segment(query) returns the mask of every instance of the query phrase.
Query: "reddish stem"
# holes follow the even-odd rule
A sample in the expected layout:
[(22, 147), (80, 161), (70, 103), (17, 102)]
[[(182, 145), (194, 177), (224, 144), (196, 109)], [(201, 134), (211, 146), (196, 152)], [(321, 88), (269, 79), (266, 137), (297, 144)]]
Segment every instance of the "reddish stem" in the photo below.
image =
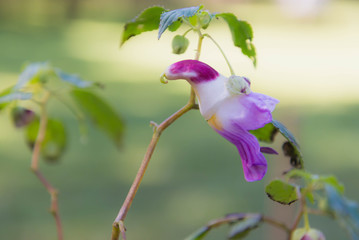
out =
[(150, 160), (154, 151), (160, 136), (164, 130), (172, 124), (176, 120), (184, 114), (192, 109), (196, 109), (199, 107), (195, 103), (195, 94), (192, 88), (190, 98), (187, 104), (175, 113), (165, 120), (159, 125), (154, 127), (154, 132), (150, 143), (147, 149), (146, 153), (135, 178), (125, 200), (113, 224), (112, 236), (111, 239), (114, 240), (118, 240), (121, 233), (124, 240), (125, 238), (126, 240), (125, 229), (123, 222), (126, 216), (136, 194), (146, 170)]
[(41, 110), (39, 130), (37, 136), (33, 151), (31, 163), (31, 169), (50, 194), (51, 198), (51, 204), (50, 211), (54, 218), (56, 223), (57, 232), (58, 240), (63, 240), (63, 235), (61, 222), (58, 209), (58, 197), (57, 199), (58, 192), (43, 175), (38, 168), (38, 164), (41, 151), (41, 146), (43, 142), (45, 137), (48, 120), (46, 109), (46, 104), (49, 98), (50, 94), (48, 92), (40, 103)]

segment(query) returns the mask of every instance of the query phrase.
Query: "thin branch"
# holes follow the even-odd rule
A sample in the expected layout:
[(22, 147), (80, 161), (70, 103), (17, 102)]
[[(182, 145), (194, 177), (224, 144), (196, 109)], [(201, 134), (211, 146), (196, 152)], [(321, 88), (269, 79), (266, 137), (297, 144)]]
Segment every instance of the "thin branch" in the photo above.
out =
[[(133, 183), (121, 208), (113, 224), (112, 240), (118, 240), (120, 232), (125, 240), (126, 239), (125, 234), (125, 229), (123, 226), (123, 222), (126, 216), (134, 198), (139, 187), (143, 177), (148, 165), (156, 146), (160, 136), (164, 130), (172, 124), (176, 120), (184, 114), (190, 110), (195, 108), (196, 105), (194, 101), (196, 99), (193, 97), (191, 97), (189, 102), (183, 107), (156, 127), (155, 128), (152, 138), (140, 167)], [(120, 228), (122, 224), (122, 229)]]
[(272, 218), (266, 216), (262, 216), (262, 221), (272, 225), (273, 226), (274, 226), (283, 230), (288, 234), (289, 234), (291, 230), (286, 224), (279, 222), (276, 220)]
[[(198, 109), (198, 105), (196, 103), (196, 96), (193, 88), (191, 86), (190, 98), (186, 105), (179, 110), (168, 118), (158, 125), (152, 122), (151, 121), (151, 126), (154, 126), (154, 132), (151, 140), (141, 164), (136, 176), (127, 195), (123, 204), (112, 226), (111, 240), (118, 240), (121, 234), (123, 239), (126, 240), (126, 236), (125, 232), (124, 221), (139, 187), (147, 168), (153, 153), (161, 135), (164, 130), (180, 117), (187, 112), (193, 109)], [(195, 60), (199, 60), (200, 55), (201, 51), (202, 43), (204, 37), (199, 29), (195, 31), (198, 33), (199, 38), (195, 58)]]
[(218, 43), (208, 34), (204, 34), (203, 36), (207, 37), (212, 40), (212, 41), (217, 47), (221, 53), (225, 60), (229, 68), (231, 75), (235, 75), (235, 73), (227, 57), (222, 49)]
[(56, 223), (57, 232), (58, 240), (63, 240), (63, 235), (61, 222), (58, 209), (58, 192), (43, 175), (38, 168), (38, 164), (41, 151), (41, 146), (43, 142), (45, 137), (48, 120), (46, 109), (46, 104), (48, 101), (50, 94), (47, 92), (42, 100), (39, 104), (41, 109), (40, 122), (39, 130), (37, 136), (33, 150), (32, 158), (31, 163), (31, 169), (50, 194), (51, 198), (51, 204), (50, 211), (54, 218)]
[(289, 234), (290, 232), (290, 228), (288, 227), (283, 223), (276, 221), (276, 220), (269, 217), (264, 216), (260, 214), (246, 213), (233, 213), (221, 218), (210, 221), (207, 225), (204, 226), (205, 232), (208, 232), (214, 228), (220, 227), (221, 226), (225, 224), (231, 224), (245, 219), (246, 218), (256, 215), (260, 217), (260, 221), (265, 222), (283, 230), (287, 233)]
[(302, 195), (300, 191), (299, 187), (297, 187), (296, 190), (297, 195), (299, 200), (300, 206), (298, 214), (291, 228), (290, 229), (290, 237), (294, 231), (295, 231), (299, 224), (304, 213), (305, 209), (305, 204), (306, 206), (305, 199)]
[(196, 30), (196, 31), (198, 34), (199, 38), (197, 47), (196, 51), (195, 60), (199, 60), (201, 52), (202, 44), (204, 36), (204, 34), (203, 36), (200, 30)]

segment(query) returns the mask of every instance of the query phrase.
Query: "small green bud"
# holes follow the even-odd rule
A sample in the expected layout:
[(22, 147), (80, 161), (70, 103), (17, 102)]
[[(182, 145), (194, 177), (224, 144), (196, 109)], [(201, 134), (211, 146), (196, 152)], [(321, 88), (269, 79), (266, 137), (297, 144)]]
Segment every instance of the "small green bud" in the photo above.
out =
[(203, 11), (198, 14), (199, 23), (202, 28), (205, 29), (208, 27), (211, 20), (211, 17), (208, 12), (204, 11)]
[(325, 238), (324, 234), (320, 231), (316, 229), (311, 228), (308, 230), (304, 228), (299, 228), (295, 230), (292, 235), (291, 240), (325, 240)]
[(189, 40), (185, 37), (181, 35), (177, 35), (173, 38), (172, 43), (172, 49), (174, 54), (180, 54), (184, 53), (187, 49), (189, 44)]

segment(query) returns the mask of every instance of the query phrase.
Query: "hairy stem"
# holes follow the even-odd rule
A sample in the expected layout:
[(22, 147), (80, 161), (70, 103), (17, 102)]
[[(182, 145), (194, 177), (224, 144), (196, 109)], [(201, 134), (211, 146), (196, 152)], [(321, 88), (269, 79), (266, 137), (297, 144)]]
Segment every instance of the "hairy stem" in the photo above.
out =
[(202, 44), (204, 36), (201, 32), (200, 30), (196, 30), (196, 31), (198, 34), (199, 38), (197, 47), (196, 51), (195, 60), (199, 60), (201, 52)]
[(227, 224), (231, 224), (245, 219), (251, 217), (255, 216), (259, 216), (260, 217), (260, 221), (265, 222), (273, 226), (277, 227), (281, 229), (289, 234), (290, 230), (285, 224), (277, 221), (276, 220), (269, 217), (258, 214), (246, 213), (233, 213), (235, 214), (230, 214), (222, 218), (217, 219), (210, 221), (204, 228), (206, 233), (207, 232), (208, 232), (214, 228), (219, 227), (222, 225)]
[[(299, 209), (298, 214), (291, 228), (290, 229), (290, 235), (288, 239), (292, 238), (291, 237), (291, 236), (298, 226), (302, 218), (304, 213), (305, 214), (307, 215), (306, 210), (306, 206), (305, 197), (303, 197), (300, 191), (299, 186), (298, 188), (297, 186), (296, 191), (299, 201), (300, 206)], [(307, 217), (306, 220), (308, 221), (308, 225), (309, 227), (309, 222)]]
[[(144, 175), (156, 146), (163, 131), (168, 127), (175, 121), (184, 114), (192, 109), (198, 109), (198, 105), (196, 103), (196, 96), (193, 88), (191, 88), (190, 97), (186, 105), (165, 120), (159, 125), (152, 123), (150, 124), (154, 126), (154, 132), (151, 140), (141, 164), (139, 169), (128, 193), (120, 210), (112, 226), (111, 240), (118, 240), (121, 234), (123, 239), (126, 240), (124, 221), (130, 208)], [(195, 58), (195, 60), (199, 60), (200, 55), (201, 51), (202, 43), (204, 37), (198, 29), (199, 38)]]
[(283, 230), (288, 234), (290, 233), (290, 229), (286, 224), (279, 222), (272, 218), (266, 216), (262, 216), (262, 221), (267, 223), (278, 228), (279, 228)]
[(235, 75), (235, 73), (229, 61), (224, 52), (218, 43), (208, 34), (204, 34), (203, 36), (207, 37), (212, 40), (212, 41), (217, 47), (220, 51), (226, 62), (229, 68), (231, 75)]
[(58, 197), (57, 199), (58, 192), (43, 175), (39, 169), (38, 164), (41, 151), (41, 146), (43, 142), (45, 137), (48, 120), (46, 109), (46, 105), (50, 96), (51, 95), (47, 92), (42, 100), (39, 104), (40, 104), (41, 113), (40, 118), (40, 124), (39, 129), (33, 150), (31, 162), (31, 169), (50, 194), (51, 200), (51, 204), (50, 211), (54, 218), (56, 223), (57, 232), (58, 240), (63, 240), (63, 235), (61, 222), (58, 209)]

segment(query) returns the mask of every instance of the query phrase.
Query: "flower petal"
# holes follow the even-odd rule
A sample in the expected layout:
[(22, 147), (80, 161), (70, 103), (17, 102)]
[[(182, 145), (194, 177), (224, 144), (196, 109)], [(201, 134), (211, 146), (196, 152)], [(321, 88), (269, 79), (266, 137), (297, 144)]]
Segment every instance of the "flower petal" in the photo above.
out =
[[(255, 181), (261, 180), (264, 176), (266, 172), (267, 168), (267, 163), (264, 156), (260, 151), (260, 146), (255, 136), (251, 134), (246, 130), (241, 127), (238, 123), (234, 121), (229, 125), (225, 127), (217, 122), (217, 124), (213, 124), (213, 121), (208, 121), (212, 128), (229, 141), (236, 146), (239, 152), (242, 161), (245, 179), (250, 182)], [(222, 126), (222, 129), (217, 129), (218, 126)]]
[(273, 149), (274, 148), (268, 147), (260, 147), (260, 152), (268, 154), (273, 154), (278, 155), (278, 152)]
[(248, 95), (237, 95), (227, 99), (221, 103), (216, 113), (217, 117), (222, 124), (226, 125), (233, 121), (240, 125), (243, 129), (248, 130), (252, 130), (257, 129), (262, 127), (266, 124), (272, 121), (272, 117), (271, 112), (279, 101), (269, 96), (253, 92)]

